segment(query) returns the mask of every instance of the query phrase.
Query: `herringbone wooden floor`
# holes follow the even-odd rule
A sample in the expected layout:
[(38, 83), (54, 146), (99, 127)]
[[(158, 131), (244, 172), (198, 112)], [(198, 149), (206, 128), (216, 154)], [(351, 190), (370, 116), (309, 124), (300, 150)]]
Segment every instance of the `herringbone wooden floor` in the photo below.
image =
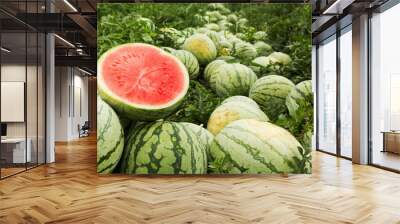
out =
[(314, 166), (312, 175), (292, 175), (285, 177), (277, 175), (259, 176), (230, 176), (152, 177), (114, 176), (98, 176), (96, 172), (96, 142), (94, 137), (67, 144), (57, 144), (57, 163), (40, 167), (7, 179), (0, 181), (0, 223), (155, 223), (315, 223), (364, 223), (379, 224), (400, 223), (400, 175), (367, 166), (352, 165), (349, 161), (320, 153), (314, 153)]

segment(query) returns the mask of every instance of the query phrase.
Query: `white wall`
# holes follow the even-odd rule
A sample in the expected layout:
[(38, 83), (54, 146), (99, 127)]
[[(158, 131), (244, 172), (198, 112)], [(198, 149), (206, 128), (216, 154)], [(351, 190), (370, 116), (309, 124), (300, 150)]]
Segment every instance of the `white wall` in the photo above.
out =
[[(44, 163), (44, 153), (45, 147), (44, 136), (45, 132), (44, 127), (45, 123), (44, 118), (44, 86), (42, 68), (35, 66), (15, 63), (13, 64), (3, 64), (1, 67), (1, 82), (24, 82), (26, 85), (26, 109), (24, 105), (21, 112), (26, 114), (26, 120), (21, 122), (6, 122), (7, 126), (7, 137), (12, 138), (25, 138), (26, 135), (29, 140), (29, 142), (32, 153), (32, 161), (35, 162), (37, 157), (40, 163)], [(10, 108), (4, 108), (0, 108), (3, 112), (7, 110), (13, 110)], [(24, 94), (24, 90), (20, 90), (22, 95)], [(12, 111), (8, 111), (9, 113), (13, 113)], [(2, 97), (8, 97), (3, 95)]]
[(56, 88), (55, 95), (55, 141), (70, 141), (79, 138), (78, 125), (83, 125), (88, 119), (88, 78), (81, 72), (75, 68), (69, 67), (56, 67), (56, 80), (55, 84)]

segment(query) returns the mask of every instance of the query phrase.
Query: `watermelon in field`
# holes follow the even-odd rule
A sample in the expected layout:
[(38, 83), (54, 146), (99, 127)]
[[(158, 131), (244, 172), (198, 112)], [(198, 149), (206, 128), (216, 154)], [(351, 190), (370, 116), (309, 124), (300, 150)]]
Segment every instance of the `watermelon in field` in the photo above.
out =
[(204, 71), (204, 79), (208, 82), (211, 87), (211, 88), (215, 89), (216, 78), (219, 71), (219, 68), (226, 63), (224, 60), (215, 60), (213, 61), (207, 65)]
[(231, 29), (233, 26), (234, 25), (230, 22), (226, 20), (222, 20), (218, 22), (218, 24), (220, 28), (221, 31), (222, 29), (222, 31)]
[(257, 80), (252, 86), (250, 90), (249, 97), (255, 101), (267, 115), (272, 121), (276, 121), (280, 114), (284, 113), (287, 109), (285, 104), (287, 96), (294, 87), (293, 82), (286, 78), (282, 76), (274, 75), (268, 75), (270, 76), (265, 76)]
[[(268, 68), (268, 67), (273, 65), (277, 63), (278, 62), (275, 58), (268, 56), (261, 56), (256, 58), (252, 61), (252, 65), (257, 66), (263, 68)], [(277, 65), (276, 68), (279, 68)]]
[(206, 24), (205, 27), (206, 28), (209, 30), (218, 31), (220, 30), (220, 26), (218, 24), (214, 23), (208, 23), (210, 24)]
[(239, 43), (243, 43), (244, 41), (236, 36), (234, 35), (229, 35), (227, 38), (228, 41), (233, 45), (235, 45)]
[(123, 159), (121, 165), (121, 172), (128, 174), (205, 174), (207, 171), (207, 148), (204, 144), (192, 129), (186, 125), (175, 122), (159, 121), (140, 126), (135, 129), (129, 141), (125, 147)]
[(212, 22), (216, 22), (222, 19), (223, 19), (223, 18), (220, 12), (218, 11), (206, 11), (205, 15), (208, 16), (210, 21)]
[(251, 44), (246, 42), (239, 42), (234, 45), (234, 56), (242, 60), (246, 61), (250, 61), (256, 57), (257, 55), (257, 51), (255, 47)]
[(263, 31), (258, 31), (254, 33), (253, 36), (254, 40), (260, 41), (261, 40), (265, 40), (267, 36), (267, 33)]
[(276, 61), (284, 65), (287, 65), (291, 63), (292, 61), (291, 57), (288, 55), (284, 53), (280, 52), (274, 52), (269, 55), (269, 56), (275, 59), (276, 59)]
[(258, 106), (253, 104), (248, 101), (238, 101), (234, 99), (227, 102), (226, 101), (216, 108), (212, 113), (208, 121), (207, 128), (212, 134), (216, 135), (227, 125), (234, 121), (242, 119), (254, 119), (262, 121), (269, 121), (267, 116)]
[(238, 19), (237, 15), (233, 14), (229, 14), (227, 17), (227, 20), (232, 23), (236, 23)]
[(253, 106), (258, 108), (259, 107), (257, 103), (255, 101), (248, 97), (244, 96), (237, 95), (239, 96), (232, 96), (228, 98), (227, 97), (224, 101), (223, 100), (221, 104), (229, 103), (233, 102), (237, 102), (249, 104)]
[(176, 51), (174, 48), (168, 47), (161, 47), (161, 49), (169, 53), (172, 53)]
[(123, 128), (117, 115), (115, 111), (106, 103), (97, 96), (97, 115), (98, 119), (97, 124), (97, 172), (105, 174), (111, 173), (117, 165), (121, 157), (123, 151), (124, 145), (124, 135)]
[(186, 40), (183, 45), (183, 49), (188, 51), (195, 55), (201, 65), (204, 65), (210, 62), (215, 59), (217, 55), (217, 51), (216, 47), (214, 43), (207, 35), (203, 34), (195, 34), (186, 39)]
[(214, 136), (206, 129), (201, 126), (192, 123), (186, 122), (180, 122), (180, 124), (193, 131), (203, 145), (207, 147), (206, 148), (207, 158), (209, 158), (209, 149), (213, 140)]
[(198, 77), (199, 73), (199, 64), (197, 58), (191, 53), (187, 51), (183, 50), (178, 50), (171, 52), (174, 56), (175, 56), (184, 64), (188, 71), (189, 75), (191, 79), (195, 79)]
[(230, 53), (231, 54), (233, 47), (233, 46), (230, 42), (223, 38), (219, 43), (218, 46), (218, 56), (224, 56), (229, 57)]
[(312, 105), (313, 103), (312, 80), (307, 80), (299, 83), (293, 88), (286, 98), (286, 105), (288, 109), (290, 115), (293, 117), (295, 116), (296, 112), (301, 105), (306, 105), (307, 101)]
[(256, 41), (258, 42), (254, 43), (254, 47), (255, 47), (257, 52), (257, 56), (268, 56), (272, 51), (272, 47), (268, 44), (262, 41)]
[(119, 45), (109, 50), (101, 56), (98, 62), (98, 88), (100, 96), (105, 101), (121, 114), (133, 120), (145, 120), (150, 121), (159, 119), (167, 116), (176, 110), (184, 98), (189, 88), (189, 76), (186, 68), (184, 64), (174, 56), (158, 48), (151, 45), (138, 43)]
[(222, 60), (228, 63), (239, 63), (239, 59), (237, 59), (232, 56), (221, 56), (216, 59), (217, 60)]
[(240, 174), (244, 173), (249, 174), (288, 173), (303, 173), (310, 161), (304, 162), (302, 154), (304, 150), (299, 142), (286, 130), (272, 123), (259, 121), (252, 119), (243, 119), (232, 122), (228, 125), (215, 137), (210, 149), (212, 159), (211, 163), (216, 173), (223, 173)]
[(204, 34), (208, 34), (206, 33), (210, 32), (210, 30), (204, 27), (201, 27), (197, 29), (196, 33)]
[(248, 96), (251, 85), (257, 80), (257, 76), (255, 74), (251, 69), (246, 66), (239, 63), (234, 63), (232, 64), (224, 64), (218, 69), (218, 73), (215, 78), (215, 89), (217, 94), (221, 96), (227, 97), (231, 96), (238, 95)]
[(225, 38), (220, 34), (215, 31), (211, 30), (206, 33), (206, 34), (213, 42), (217, 50), (218, 50), (220, 42)]

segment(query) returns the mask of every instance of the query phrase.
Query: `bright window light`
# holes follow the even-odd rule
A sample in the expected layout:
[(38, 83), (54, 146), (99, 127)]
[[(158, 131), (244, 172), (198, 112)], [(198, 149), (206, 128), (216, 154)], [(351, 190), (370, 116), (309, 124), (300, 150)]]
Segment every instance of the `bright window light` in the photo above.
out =
[(53, 35), (63, 42), (73, 48), (75, 48), (75, 45), (65, 39), (60, 36), (56, 34)]
[(74, 12), (78, 12), (78, 11), (68, 0), (64, 0), (64, 3), (68, 5)]
[(6, 48), (2, 47), (0, 48), (2, 52), (3, 51), (7, 53), (10, 53), (12, 51)]

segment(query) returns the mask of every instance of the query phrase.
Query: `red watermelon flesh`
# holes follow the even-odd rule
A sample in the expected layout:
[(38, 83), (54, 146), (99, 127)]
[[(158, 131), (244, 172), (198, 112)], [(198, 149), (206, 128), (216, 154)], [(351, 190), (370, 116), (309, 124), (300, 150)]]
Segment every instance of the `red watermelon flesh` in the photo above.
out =
[(174, 100), (187, 90), (187, 72), (184, 66), (175, 57), (156, 47), (146, 44), (125, 44), (113, 49), (101, 58), (100, 68), (102, 80), (109, 91), (126, 101), (138, 105), (155, 106), (155, 107), (167, 104)]

